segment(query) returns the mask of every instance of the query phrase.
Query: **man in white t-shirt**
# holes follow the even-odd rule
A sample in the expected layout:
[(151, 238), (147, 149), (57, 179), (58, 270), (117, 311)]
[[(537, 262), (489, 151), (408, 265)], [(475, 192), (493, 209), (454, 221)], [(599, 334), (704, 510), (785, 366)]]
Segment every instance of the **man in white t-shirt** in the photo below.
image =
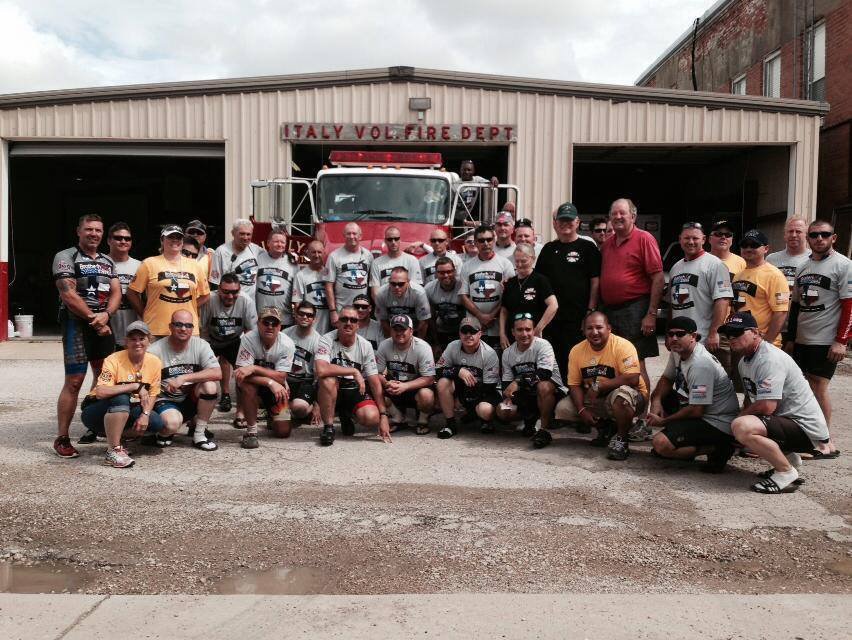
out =
[(392, 226), (385, 229), (384, 238), (388, 252), (374, 259), (370, 269), (370, 283), (371, 293), (375, 299), (380, 287), (388, 283), (391, 273), (395, 268), (402, 267), (408, 271), (410, 281), (422, 285), (422, 278), (419, 261), (413, 255), (401, 251), (401, 232), (399, 228)]
[(210, 285), (212, 290), (218, 287), (221, 277), (226, 273), (235, 273), (239, 277), (242, 290), (247, 296), (254, 299), (258, 263), (257, 259), (262, 250), (261, 247), (251, 242), (253, 231), (253, 224), (250, 220), (241, 218), (234, 221), (231, 230), (232, 239), (219, 246), (214, 253), (209, 278)]

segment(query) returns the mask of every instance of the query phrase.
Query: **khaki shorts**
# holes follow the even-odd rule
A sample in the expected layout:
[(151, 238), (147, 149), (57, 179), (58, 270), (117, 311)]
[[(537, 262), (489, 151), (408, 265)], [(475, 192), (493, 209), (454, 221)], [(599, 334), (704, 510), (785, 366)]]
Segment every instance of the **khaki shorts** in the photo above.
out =
[[(605, 398), (599, 398), (593, 403), (586, 402), (585, 406), (596, 411), (600, 415), (606, 418), (614, 418), (613, 407), (616, 399), (621, 399), (633, 410), (634, 414), (640, 413), (645, 406), (645, 398), (639, 390), (630, 386), (622, 385), (609, 393)], [(580, 422), (579, 414), (569, 394), (559, 401), (555, 408), (555, 419), (567, 422)]]

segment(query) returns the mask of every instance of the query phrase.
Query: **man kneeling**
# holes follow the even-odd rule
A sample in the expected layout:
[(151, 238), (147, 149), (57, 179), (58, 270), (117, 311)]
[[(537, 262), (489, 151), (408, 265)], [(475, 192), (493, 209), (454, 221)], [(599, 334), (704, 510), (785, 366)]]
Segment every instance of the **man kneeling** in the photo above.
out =
[(719, 361), (700, 343), (701, 338), (694, 320), (684, 315), (669, 320), (667, 334), (670, 355), (667, 365), (651, 397), (647, 423), (653, 427), (664, 427), (653, 438), (653, 450), (662, 457), (688, 460), (703, 454), (707, 454), (707, 464), (700, 469), (714, 474), (723, 471), (734, 450), (731, 422), (740, 410), (733, 384)]
[[(503, 402), (497, 408), (497, 415), (500, 420), (508, 422), (514, 420), (520, 415), (524, 422), (523, 436), (532, 437), (535, 448), (542, 448), (551, 442), (552, 438), (548, 430), (557, 401), (566, 396), (567, 390), (563, 384), (552, 346), (548, 341), (535, 335), (535, 324), (531, 313), (517, 313), (513, 318), (512, 333), (516, 341), (502, 353)], [(536, 431), (535, 427), (537, 419), (541, 419), (541, 429)]]
[[(584, 332), (586, 339), (572, 348), (569, 354), (568, 375), (569, 396), (561, 400), (556, 407), (556, 419), (574, 423), (581, 422), (597, 428), (598, 436), (590, 442), (594, 446), (608, 446), (607, 458), (614, 460), (625, 460), (630, 454), (627, 435), (635, 416), (644, 408), (648, 392), (640, 373), (640, 367), (636, 348), (630, 341), (611, 333), (611, 327), (605, 313), (592, 311), (584, 320)], [(616, 433), (614, 438), (608, 423), (615, 420)]]
[(239, 402), (247, 423), (246, 432), (241, 441), (241, 448), (254, 449), (259, 447), (257, 421), (258, 403), (263, 402), (267, 411), (268, 426), (276, 437), (285, 438), (291, 434), (291, 416), (288, 402), (289, 394), (287, 375), (292, 370), (295, 348), (293, 341), (282, 332), (282, 314), (278, 308), (266, 307), (260, 311), (258, 328), (242, 336), (237, 358), (235, 378), (240, 390)]
[(487, 434), (493, 431), (492, 421), (495, 415), (495, 407), (500, 401), (500, 395), (497, 389), (500, 379), (499, 359), (494, 349), (482, 341), (482, 329), (480, 321), (472, 316), (467, 316), (460, 322), (459, 339), (452, 341), (443, 352), (437, 364), (438, 383), (437, 388), (439, 403), (447, 424), (437, 433), (440, 439), (452, 438), (458, 432), (455, 416), (455, 403), (457, 399), (466, 412), (462, 421), (471, 422), (478, 417), (481, 421), (481, 430)]
[(126, 430), (131, 429), (138, 434), (148, 431), (154, 433), (164, 428), (161, 419), (152, 409), (160, 387), (160, 362), (157, 357), (147, 352), (151, 333), (146, 323), (135, 320), (126, 328), (126, 349), (112, 354), (105, 359), (96, 385), (83, 401), (81, 418), (85, 426), (93, 433), (106, 435), (108, 446), (104, 463), (116, 468), (127, 468), (133, 466), (134, 461), (122, 445), (122, 436)]
[(396, 428), (405, 424), (405, 412), (410, 408), (417, 408), (418, 414), (416, 434), (425, 435), (431, 431), (428, 422), (435, 403), (435, 396), (432, 388), (435, 380), (435, 366), (431, 348), (426, 341), (413, 336), (413, 321), (409, 315), (395, 315), (390, 319), (391, 337), (382, 341), (376, 353), (377, 367), (381, 378), (385, 396), (385, 405), (390, 414), (390, 426), (392, 433)]
[(169, 325), (170, 334), (152, 345), (149, 352), (161, 359), (161, 392), (153, 410), (163, 419), (164, 429), (154, 437), (155, 446), (164, 447), (171, 445), (173, 437), (185, 422), (194, 419), (194, 425), (189, 428), (193, 441), (193, 446), (204, 451), (213, 451), (218, 448), (207, 428), (217, 397), (217, 383), (222, 377), (222, 369), (210, 345), (200, 337), (193, 336), (194, 322), (193, 316), (187, 310), (175, 311)]

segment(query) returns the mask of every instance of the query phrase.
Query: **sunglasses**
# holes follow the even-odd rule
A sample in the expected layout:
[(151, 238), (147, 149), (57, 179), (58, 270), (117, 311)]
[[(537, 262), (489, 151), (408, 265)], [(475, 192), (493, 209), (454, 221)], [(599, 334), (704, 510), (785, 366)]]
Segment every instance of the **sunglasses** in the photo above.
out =
[(348, 323), (355, 324), (359, 323), (359, 319), (357, 317), (347, 316), (340, 316), (339, 321), (343, 323)]
[(494, 237), (487, 237), (483, 238), (477, 238), (474, 242), (481, 243), (487, 243), (492, 242), (494, 241)]
[(220, 288), (219, 291), (221, 295), (231, 296), (232, 295), (234, 296), (239, 295), (240, 290), (238, 289), (226, 289)]
[(297, 310), (296, 315), (303, 318), (314, 318), (316, 314), (309, 312), (298, 311)]
[(385, 242), (399, 242), (401, 238), (399, 237), (386, 237), (385, 240)]
[(172, 322), (171, 325), (172, 326), (179, 329), (190, 329), (194, 328), (194, 323), (188, 322)]
[(480, 330), (474, 328), (474, 327), (469, 326), (465, 326), (461, 328), (460, 329), (460, 333), (466, 335), (471, 335), (476, 334), (480, 332)]
[(366, 304), (356, 304), (352, 306), (357, 310), (360, 311), (365, 311), (370, 309), (370, 305)]
[(392, 287), (399, 288), (403, 287), (408, 283), (404, 282), (398, 282), (390, 281), (389, 284)]
[(279, 325), (280, 325), (280, 321), (274, 318), (265, 318), (260, 322), (264, 325), (268, 327), (275, 327)]
[(763, 245), (753, 242), (741, 242), (740, 244), (740, 248), (743, 249), (756, 249), (762, 247)]
[(593, 229), (593, 233), (604, 233), (606, 232), (606, 228), (605, 227), (603, 228), (597, 228)]
[(194, 253), (190, 251), (186, 250), (182, 250), (182, 255), (189, 258), (197, 258), (199, 254), (200, 253)]
[(520, 312), (522, 313), (518, 313), (513, 316), (513, 320), (517, 321), (518, 320), (530, 320), (534, 319), (532, 313), (528, 312)]
[(827, 239), (834, 235), (834, 231), (812, 231), (808, 233), (808, 237), (812, 239), (820, 238)]
[(447, 240), (447, 238), (430, 238), (430, 242), (435, 243), (442, 242), (446, 242)]
[(192, 228), (194, 229), (188, 229), (186, 230), (186, 234), (194, 236), (206, 235), (206, 232), (202, 231), (203, 230), (196, 229)]
[(131, 242), (133, 237), (129, 236), (118, 236), (114, 235), (113, 234), (112, 239), (118, 242)]
[(682, 225), (682, 230), (692, 229), (703, 230), (701, 223), (697, 222), (687, 222)]
[(713, 231), (711, 235), (718, 238), (732, 238), (734, 234), (731, 232)]
[(667, 332), (667, 336), (671, 338), (681, 338), (687, 335), (688, 332), (684, 330), (671, 330)]

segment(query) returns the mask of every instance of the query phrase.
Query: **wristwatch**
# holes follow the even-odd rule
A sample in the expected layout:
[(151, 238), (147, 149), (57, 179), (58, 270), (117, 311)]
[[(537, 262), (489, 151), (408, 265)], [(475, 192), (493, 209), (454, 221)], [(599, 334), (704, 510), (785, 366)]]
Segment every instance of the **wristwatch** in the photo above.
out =
[(148, 411), (143, 410), (142, 413), (143, 415), (148, 416), (150, 415), (150, 412)]

